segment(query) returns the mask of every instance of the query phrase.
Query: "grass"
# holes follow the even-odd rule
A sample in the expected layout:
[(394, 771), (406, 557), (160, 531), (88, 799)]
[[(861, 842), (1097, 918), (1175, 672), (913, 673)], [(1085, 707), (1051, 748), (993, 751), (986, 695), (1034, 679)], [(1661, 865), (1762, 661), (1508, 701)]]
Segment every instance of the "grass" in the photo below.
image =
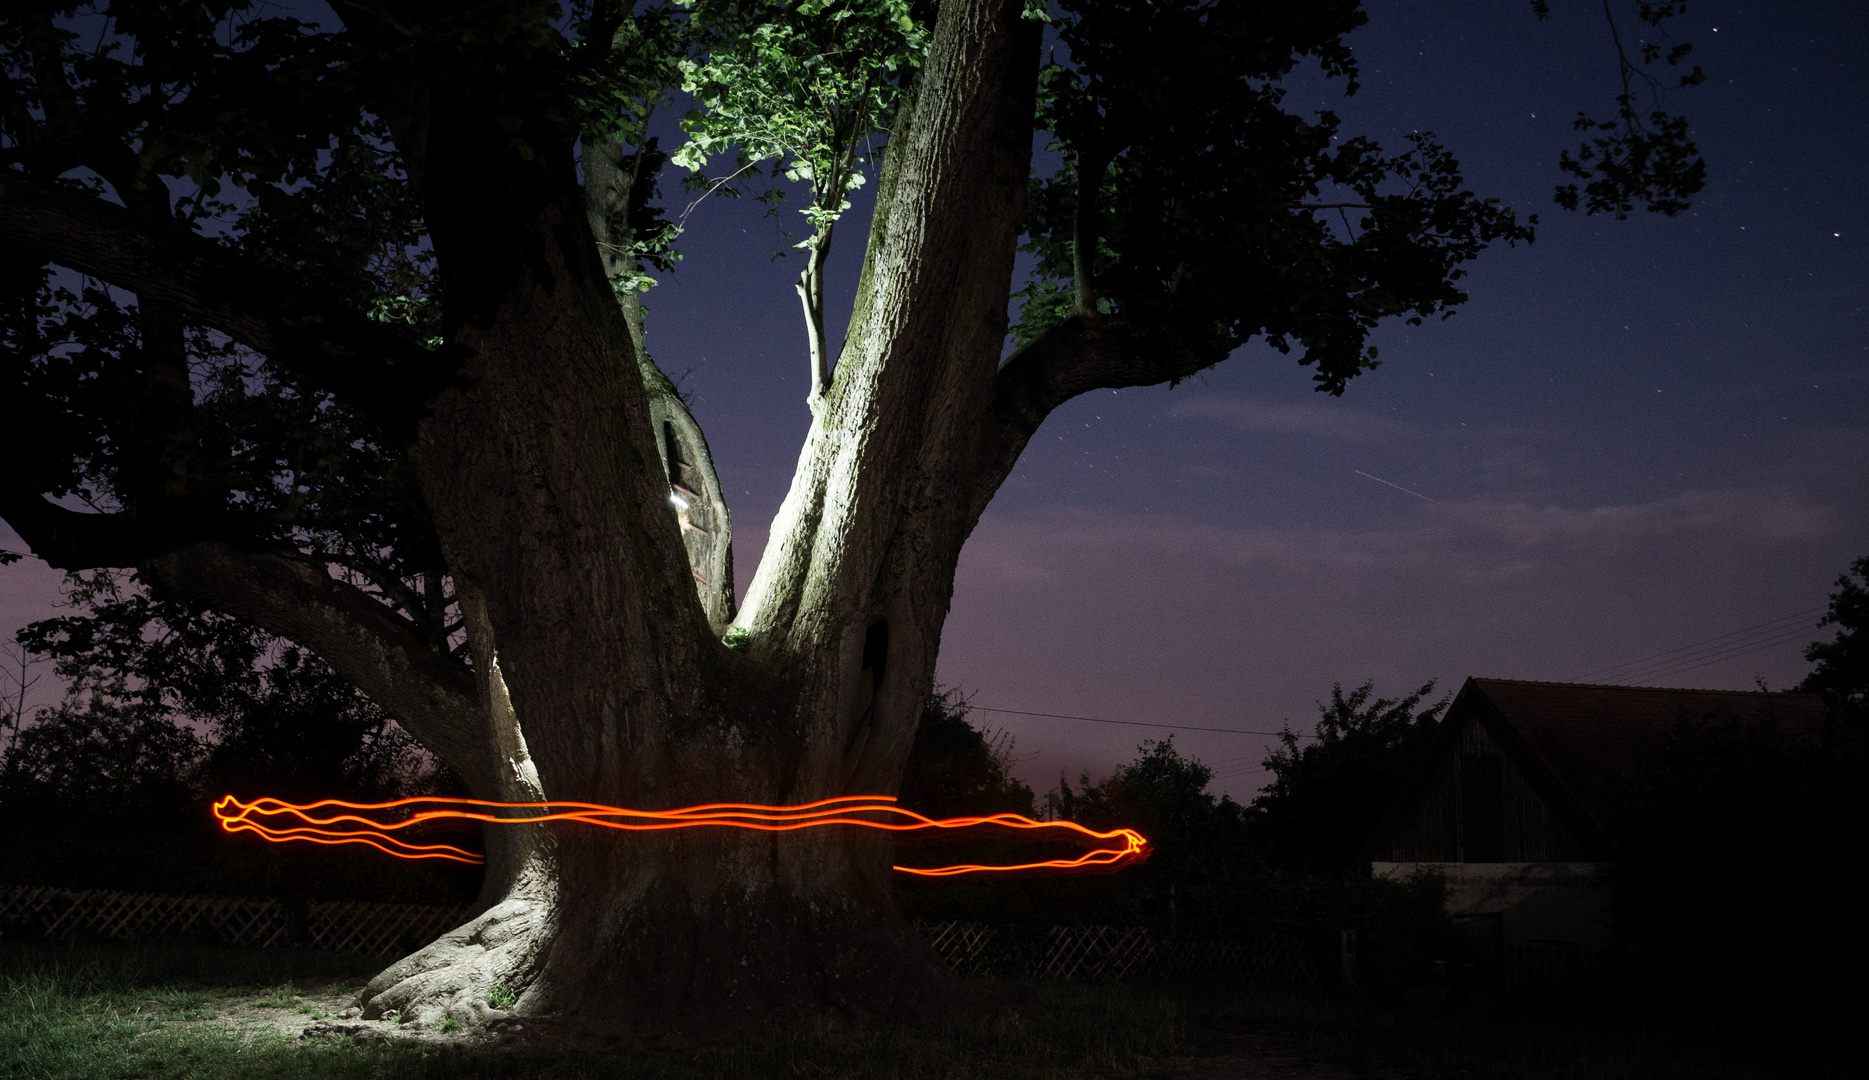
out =
[(265, 990), (257, 1003), (260, 1007), (273, 1008), (289, 1008), (296, 1004), (304, 995), (289, 982)]
[(356, 1044), (340, 1039), (299, 1040), (281, 1032), (281, 1023), (373, 975), (381, 959), (279, 950), (253, 951), (158, 945), (80, 947), (0, 940), (0, 1078), (253, 1078), (548, 1080), (607, 1077), (673, 1080), (725, 1077), (1063, 1080), (1166, 1077), (1451, 1077), (1749, 1080), (1765, 1077), (1847, 1075), (1812, 1052), (1656, 1027), (1625, 1011), (1581, 1006), (1521, 1014), (1416, 1017), (1364, 1001), (1250, 991), (1222, 986), (1172, 988), (1142, 984), (1044, 984), (1033, 989), (1021, 1022), (1004, 1030), (914, 1028), (857, 1029), (807, 1023), (763, 1038), (699, 1040), (621, 1039), (549, 1050), (486, 1035), (458, 1035), (449, 1043)]

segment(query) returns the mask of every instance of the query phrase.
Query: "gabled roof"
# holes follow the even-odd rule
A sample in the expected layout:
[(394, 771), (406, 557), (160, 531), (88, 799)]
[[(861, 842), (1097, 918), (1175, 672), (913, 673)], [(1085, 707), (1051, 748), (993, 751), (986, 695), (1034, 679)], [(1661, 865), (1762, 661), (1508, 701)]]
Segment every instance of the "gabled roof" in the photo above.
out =
[(1720, 718), (1747, 720), (1772, 718), (1789, 730), (1818, 733), (1828, 710), (1814, 694), (1615, 686), (1495, 679), (1469, 678), (1445, 715), (1435, 739), (1383, 817), (1365, 851), (1379, 848), (1431, 781), (1436, 766), (1469, 718), (1483, 725), (1501, 749), (1560, 815), (1597, 847), (1607, 839), (1608, 790), (1615, 778), (1631, 769), (1644, 749), (1660, 744), (1681, 721)]

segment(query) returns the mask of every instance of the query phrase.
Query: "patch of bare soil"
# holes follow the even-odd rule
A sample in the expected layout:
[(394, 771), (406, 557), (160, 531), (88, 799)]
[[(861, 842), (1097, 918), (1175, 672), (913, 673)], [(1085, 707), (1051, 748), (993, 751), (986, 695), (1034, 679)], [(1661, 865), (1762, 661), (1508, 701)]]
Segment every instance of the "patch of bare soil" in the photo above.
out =
[(323, 982), (300, 986), (284, 985), (259, 991), (231, 993), (193, 1012), (212, 1014), (190, 1016), (175, 1022), (178, 1027), (214, 1030), (245, 1044), (264, 1039), (347, 1039), (362, 1043), (388, 1043), (392, 1041), (457, 1045), (484, 1042), (488, 1036), (500, 1034), (500, 1020), (478, 1030), (429, 1028), (417, 1023), (403, 1024), (396, 1016), (378, 1020), (363, 1020), (357, 1000), (358, 987), (342, 982)]
[(1210, 1045), (1210, 1052), (1199, 1056), (1176, 1057), (1162, 1063), (1162, 1070), (1150, 1074), (1182, 1080), (1406, 1080), (1414, 1074), (1379, 1068), (1347, 1068), (1320, 1063), (1295, 1050), (1288, 1041), (1260, 1034), (1240, 1033), (1229, 1036), (1219, 1045)]

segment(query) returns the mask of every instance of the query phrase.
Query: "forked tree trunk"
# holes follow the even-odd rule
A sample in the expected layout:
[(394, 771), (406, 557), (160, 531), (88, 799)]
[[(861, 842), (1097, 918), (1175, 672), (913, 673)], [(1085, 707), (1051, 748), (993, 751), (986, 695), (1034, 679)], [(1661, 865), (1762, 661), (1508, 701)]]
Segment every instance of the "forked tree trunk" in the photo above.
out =
[[(454, 113), (445, 79), (431, 89), (419, 125), (405, 121), (397, 140), (427, 147), (423, 184), (464, 378), (434, 401), (412, 455), (462, 600), (489, 739), (451, 755), (480, 754), (504, 791), (649, 810), (724, 801), (786, 805), (895, 791), (932, 676), (960, 549), (977, 516), (976, 496), (1028, 160), (1035, 30), (1007, 0), (952, 0), (942, 5), (930, 57), (891, 143), (853, 328), (751, 590), (724, 643), (732, 590), (695, 563), (725, 554), (684, 535), (669, 489), (697, 442), (645, 366), (610, 289), (568, 166), (551, 176), (488, 177), (469, 89)], [(768, 833), (713, 828), (639, 834), (576, 826), (495, 836), (481, 915), (383, 973), (364, 991), (366, 1014), (484, 1020), (492, 986), (521, 990), (516, 1011), (604, 1028), (650, 1025), (708, 1026), (821, 1011), (900, 1016), (957, 1002), (958, 984), (892, 907), (888, 846), (875, 831), (847, 828)]]
[[(134, 292), (151, 307), (223, 332), (409, 446), (409, 457), (458, 597), (473, 663), (456, 660), (438, 623), (424, 629), (298, 550), (245, 548), (184, 515), (76, 514), (29, 490), (0, 485), (0, 509), (28, 542), (72, 568), (134, 565), (152, 590), (244, 617), (313, 651), (392, 713), (483, 800), (574, 801), (651, 810), (727, 801), (779, 805), (895, 792), (933, 674), (961, 545), (1044, 415), (1079, 392), (1182, 378), (1224, 356), (1224, 332), (1205, 347), (1162, 350), (1092, 304), (1000, 364), (1012, 267), (1028, 171), (1039, 33), (1020, 0), (942, 0), (927, 59), (892, 129), (852, 324), (743, 608), (734, 612), (727, 512), (699, 427), (643, 349), (640, 322), (613, 293), (600, 250), (618, 251), (617, 157), (588, 157), (583, 189), (574, 164), (577, 71), (604, 48), (563, 50), (542, 24), (486, 33), (478, 8), (390, 0), (345, 8), (357, 76), (392, 132), (436, 254), (445, 346), (433, 354), (349, 308), (177, 223), (11, 172), (0, 174), (0, 226), (9, 242)], [(708, 1026), (826, 1010), (897, 1016), (960, 1000), (958, 985), (891, 909), (888, 845), (867, 829), (755, 833), (714, 828), (645, 834), (575, 826), (491, 829), (485, 889), (473, 920), (385, 971), (363, 992), (369, 1014), (482, 1020), (494, 987), (518, 991), (517, 1011), (595, 1027)], [(142, 478), (154, 503), (171, 499), (159, 469)]]

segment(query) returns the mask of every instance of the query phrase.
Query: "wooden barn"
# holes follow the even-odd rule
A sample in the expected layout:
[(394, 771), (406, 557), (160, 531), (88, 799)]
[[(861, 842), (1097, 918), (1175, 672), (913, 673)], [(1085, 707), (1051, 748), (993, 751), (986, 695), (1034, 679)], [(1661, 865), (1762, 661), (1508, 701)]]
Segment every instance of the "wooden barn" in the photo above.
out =
[(1377, 876), (1406, 876), (1419, 869), (1436, 868), (1447, 876), (1450, 914), (1479, 923), (1501, 944), (1558, 943), (1587, 950), (1604, 947), (1609, 938), (1607, 870), (1614, 855), (1607, 803), (1610, 785), (1683, 719), (1776, 717), (1779, 723), (1815, 731), (1825, 710), (1815, 695), (1606, 686), (1469, 678), (1447, 711), (1434, 741), (1371, 835), (1364, 852)]

